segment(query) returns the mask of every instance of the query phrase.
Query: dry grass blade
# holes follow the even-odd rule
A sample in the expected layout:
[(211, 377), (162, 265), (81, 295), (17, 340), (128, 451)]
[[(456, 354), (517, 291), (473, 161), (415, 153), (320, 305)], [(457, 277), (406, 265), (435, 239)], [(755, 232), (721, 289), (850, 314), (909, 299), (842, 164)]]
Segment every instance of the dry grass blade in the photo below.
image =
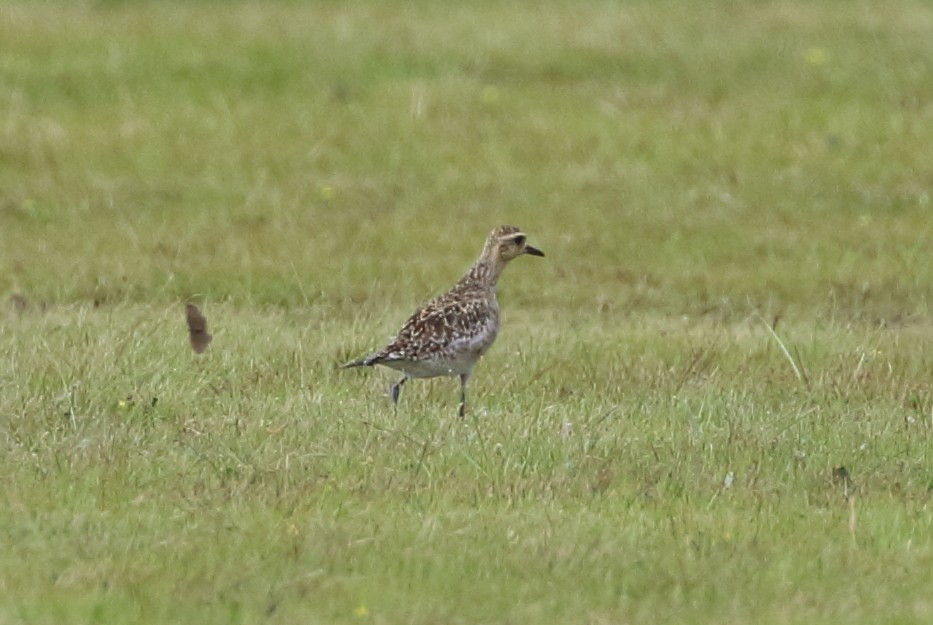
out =
[[(777, 318), (773, 324), (768, 324), (759, 314), (759, 317), (789, 363), (796, 377), (806, 388), (810, 389), (809, 379), (798, 364), (780, 337), (775, 330)], [(799, 361), (799, 353), (798, 358)]]

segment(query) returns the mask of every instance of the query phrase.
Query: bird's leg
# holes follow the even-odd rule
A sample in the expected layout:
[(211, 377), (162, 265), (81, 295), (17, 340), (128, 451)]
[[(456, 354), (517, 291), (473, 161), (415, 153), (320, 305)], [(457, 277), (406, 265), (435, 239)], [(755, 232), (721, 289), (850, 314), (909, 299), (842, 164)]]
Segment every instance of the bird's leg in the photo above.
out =
[(460, 374), (461, 392), (460, 396), (459, 413), (459, 417), (462, 418), (465, 416), (466, 410), (466, 388), (469, 377), (469, 374)]
[(390, 386), (390, 394), (393, 404), (397, 404), (400, 393), (401, 386), (408, 380), (408, 376), (404, 376), (400, 381)]

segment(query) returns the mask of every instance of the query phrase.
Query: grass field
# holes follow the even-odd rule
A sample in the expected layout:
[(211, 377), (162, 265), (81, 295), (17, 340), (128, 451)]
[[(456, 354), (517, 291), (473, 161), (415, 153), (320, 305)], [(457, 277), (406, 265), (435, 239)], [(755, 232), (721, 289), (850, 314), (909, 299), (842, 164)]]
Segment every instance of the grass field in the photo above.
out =
[[(0, 623), (411, 623), (613, 624), (634, 623), (928, 623), (933, 621), (933, 74), (933, 6), (925, 2), (349, 2), (100, 2), (0, 2)], [(503, 332), (471, 381), (471, 414), (456, 420), (458, 383), (448, 379), (406, 385), (396, 414), (384, 393), (394, 373), (336, 369), (387, 340), (417, 304), (447, 288), (474, 259), (488, 230), (506, 222), (521, 226), (548, 258), (516, 260), (500, 281)], [(215, 340), (201, 357), (187, 346), (183, 302), (199, 302)]]

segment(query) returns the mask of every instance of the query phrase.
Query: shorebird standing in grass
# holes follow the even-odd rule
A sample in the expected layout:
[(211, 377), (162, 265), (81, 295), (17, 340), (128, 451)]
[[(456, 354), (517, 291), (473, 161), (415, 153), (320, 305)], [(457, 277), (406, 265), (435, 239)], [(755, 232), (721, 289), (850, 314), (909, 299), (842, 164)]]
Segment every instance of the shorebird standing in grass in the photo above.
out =
[(459, 414), (463, 418), (466, 410), (466, 387), (474, 366), (494, 342), (499, 330), (499, 308), (496, 296), (496, 284), (505, 266), (512, 260), (524, 254), (543, 257), (543, 252), (527, 244), (526, 235), (514, 226), (500, 226), (489, 234), (479, 258), (450, 290), (425, 304), (408, 319), (395, 338), (388, 345), (372, 354), (344, 365), (345, 368), (381, 365), (403, 372), (403, 378), (391, 386), (390, 391), (393, 403), (397, 403), (401, 387), (409, 378), (428, 378), (442, 376), (459, 376), (461, 387)]

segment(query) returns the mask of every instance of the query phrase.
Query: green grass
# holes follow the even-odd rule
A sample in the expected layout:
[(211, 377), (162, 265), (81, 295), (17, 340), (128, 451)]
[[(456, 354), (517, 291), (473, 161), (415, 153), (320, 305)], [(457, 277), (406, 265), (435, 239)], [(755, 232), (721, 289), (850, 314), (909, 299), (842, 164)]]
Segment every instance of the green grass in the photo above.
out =
[[(931, 173), (933, 158), (933, 8), (924, 2), (820, 2), (338, 3), (0, 2), (0, 617), (0, 623), (847, 623), (926, 623), (933, 619), (933, 357)], [(504, 331), (471, 382), (471, 415), (456, 420), (457, 382), (445, 379), (407, 385), (396, 414), (384, 394), (392, 373), (336, 369), (390, 337), (417, 303), (448, 287), (473, 260), (487, 231), (504, 222), (521, 226), (548, 258), (516, 260), (501, 280)], [(182, 302), (199, 300), (216, 338), (201, 358), (187, 347)], [(852, 483), (833, 478), (844, 465)]]

